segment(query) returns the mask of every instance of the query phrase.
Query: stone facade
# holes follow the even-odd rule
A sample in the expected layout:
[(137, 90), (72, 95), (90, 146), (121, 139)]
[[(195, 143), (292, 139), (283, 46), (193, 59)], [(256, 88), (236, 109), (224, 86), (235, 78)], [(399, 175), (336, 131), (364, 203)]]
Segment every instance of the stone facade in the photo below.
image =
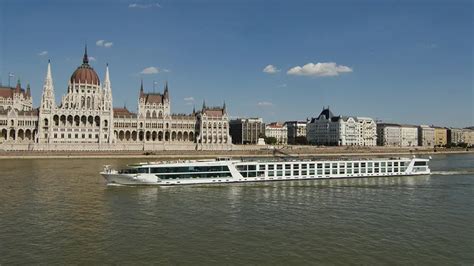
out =
[(241, 118), (237, 119), (230, 120), (230, 133), (232, 137), (233, 144), (257, 144), (259, 139), (265, 135), (265, 125), (262, 118)]
[(305, 121), (286, 121), (284, 124), (286, 125), (288, 133), (287, 140), (288, 138), (288, 144), (298, 144), (296, 143), (298, 137), (306, 137), (307, 133), (307, 122)]
[(345, 146), (375, 146), (377, 138), (376, 131), (376, 123), (372, 118), (364, 117), (340, 116), (336, 116), (327, 108), (323, 108), (323, 110), (317, 118), (312, 118), (307, 125), (307, 139), (310, 144), (334, 146), (334, 145)]
[(435, 146), (446, 146), (447, 144), (447, 129), (442, 127), (434, 127), (435, 139)]
[(418, 128), (418, 146), (429, 147), (433, 147), (435, 142), (434, 141), (434, 128), (431, 127), (427, 125), (420, 125)]
[(274, 122), (276, 123), (271, 123), (266, 125), (265, 130), (265, 136), (268, 137), (274, 137), (277, 141), (276, 145), (277, 144), (288, 144), (287, 140), (288, 130), (286, 125), (280, 123)]
[(102, 84), (96, 72), (89, 63), (86, 47), (82, 64), (74, 72), (68, 82), (67, 93), (63, 96), (59, 105), (56, 104), (51, 65), (49, 61), (43, 88), (43, 92), (39, 109), (33, 109), (29, 86), (25, 91), (18, 82), (16, 88), (0, 88), (0, 150), (150, 150), (231, 149), (228, 117), (225, 106), (209, 108), (204, 105), (201, 111), (190, 114), (172, 114), (168, 84), (165, 85), (163, 93), (145, 93), (142, 82), (139, 93), (137, 113), (132, 113), (126, 108), (113, 108), (112, 89), (108, 66), (106, 67), (104, 80)]

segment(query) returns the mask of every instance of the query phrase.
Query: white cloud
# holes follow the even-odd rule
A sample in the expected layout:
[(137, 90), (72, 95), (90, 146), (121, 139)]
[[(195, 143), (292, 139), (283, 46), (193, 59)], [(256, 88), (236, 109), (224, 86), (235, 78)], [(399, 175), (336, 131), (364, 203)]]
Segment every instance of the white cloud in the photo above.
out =
[(262, 102), (258, 102), (257, 105), (257, 106), (264, 107), (273, 106), (273, 103), (266, 101), (260, 101)]
[(144, 9), (151, 8), (161, 8), (161, 5), (157, 3), (143, 4), (136, 3), (132, 3), (127, 7), (132, 8), (140, 8)]
[(281, 71), (274, 66), (270, 64), (271, 65), (267, 65), (263, 70), (263, 72), (271, 74), (273, 74)]
[(172, 72), (168, 69), (162, 69), (162, 71), (167, 73), (170, 72)]
[(104, 40), (98, 40), (97, 42), (96, 40), (96, 45), (100, 47), (111, 48), (109, 47), (113, 46), (113, 42), (111, 42)]
[(288, 70), (287, 73), (288, 75), (311, 76), (317, 76), (321, 77), (330, 76), (337, 76), (341, 73), (348, 73), (354, 71), (350, 67), (342, 65), (338, 65), (334, 62), (324, 62), (322, 63), (309, 63), (303, 66), (296, 66)]
[(97, 61), (96, 58), (92, 56), (88, 56), (89, 61)]
[(44, 56), (48, 54), (48, 51), (43, 51), (37, 54), (40, 56)]
[(191, 102), (195, 100), (194, 97), (186, 97), (185, 96), (184, 101)]
[(139, 73), (143, 74), (158, 74), (160, 72), (158, 68), (156, 67), (151, 66), (149, 67), (148, 67), (144, 69)]

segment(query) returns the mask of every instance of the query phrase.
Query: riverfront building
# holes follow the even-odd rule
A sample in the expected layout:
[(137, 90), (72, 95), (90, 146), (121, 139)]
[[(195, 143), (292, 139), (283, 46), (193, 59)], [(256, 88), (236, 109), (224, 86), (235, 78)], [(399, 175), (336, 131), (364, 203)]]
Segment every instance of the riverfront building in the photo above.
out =
[(378, 123), (377, 126), (377, 136), (378, 140), (377, 144), (380, 146), (405, 147), (413, 147), (418, 146), (419, 141), (418, 138), (418, 130), (419, 130), (417, 126), (400, 124), (388, 123)]
[(418, 128), (418, 146), (431, 147), (433, 147), (435, 142), (434, 141), (435, 136), (434, 135), (434, 128), (431, 127), (427, 125), (420, 125)]
[(298, 141), (299, 138), (306, 138), (307, 126), (307, 122), (305, 121), (288, 121), (284, 123), (286, 125), (288, 134), (287, 137), (288, 144), (299, 144)]
[(279, 122), (275, 122), (273, 123), (267, 124), (265, 128), (265, 136), (268, 137), (273, 137), (277, 140), (277, 144), (287, 144), (288, 132), (287, 127), (285, 124), (277, 123)]
[(53, 78), (50, 62), (48, 63), (41, 101), (39, 108), (33, 109), (29, 85), (25, 91), (19, 81), (16, 88), (0, 88), (0, 150), (142, 150), (193, 149), (230, 149), (231, 143), (227, 111), (225, 105), (221, 107), (208, 107), (204, 104), (200, 111), (195, 111), (191, 114), (172, 114), (169, 87), (165, 84), (163, 93), (146, 93), (142, 83), (138, 92), (138, 113), (132, 113), (126, 108), (113, 108), (112, 88), (108, 65), (106, 68), (103, 83), (90, 64), (86, 48), (81, 65), (74, 71), (69, 80), (66, 93), (62, 98), (60, 103), (56, 105)]
[(258, 139), (264, 137), (265, 133), (265, 125), (262, 118), (240, 118), (238, 119), (234, 119), (230, 121), (230, 135), (232, 136), (232, 140), (234, 144), (258, 144)]
[(435, 139), (435, 146), (441, 147), (442, 146), (446, 146), (448, 142), (447, 141), (447, 129), (442, 127), (434, 127)]
[(311, 119), (307, 126), (307, 138), (310, 144), (322, 145), (359, 146), (375, 146), (377, 137), (376, 134), (376, 123), (372, 118), (364, 117), (340, 116), (336, 116), (327, 108), (323, 108), (323, 109), (319, 116)]

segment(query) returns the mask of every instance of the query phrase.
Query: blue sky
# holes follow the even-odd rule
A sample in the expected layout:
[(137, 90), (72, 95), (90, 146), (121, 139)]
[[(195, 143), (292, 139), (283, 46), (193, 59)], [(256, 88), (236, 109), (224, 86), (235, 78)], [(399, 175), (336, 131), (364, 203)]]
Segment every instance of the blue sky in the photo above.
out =
[[(225, 101), (231, 116), (262, 117), (267, 121), (301, 120), (318, 115), (323, 106), (329, 105), (335, 114), (368, 116), (389, 122), (438, 125), (462, 127), (474, 125), (473, 66), (473, 3), (467, 0), (441, 1), (355, 1), (347, 0), (325, 1), (161, 1), (27, 1), (0, 0), (0, 73), (3, 84), (7, 84), (9, 71), (31, 85), (35, 107), (39, 104), (48, 59), (51, 59), (57, 102), (66, 93), (67, 81), (72, 73), (81, 63), (84, 45), (88, 44), (89, 55), (95, 58), (92, 64), (102, 80), (105, 69), (105, 63), (109, 63), (115, 107), (126, 104), (129, 109), (136, 110), (139, 85), (142, 77), (147, 90), (153, 91), (153, 81), (157, 82), (156, 91), (161, 91), (167, 79), (169, 83), (173, 113), (191, 113), (194, 104), (198, 109), (205, 98), (207, 105), (220, 105)], [(140, 74), (147, 68), (153, 74)]]

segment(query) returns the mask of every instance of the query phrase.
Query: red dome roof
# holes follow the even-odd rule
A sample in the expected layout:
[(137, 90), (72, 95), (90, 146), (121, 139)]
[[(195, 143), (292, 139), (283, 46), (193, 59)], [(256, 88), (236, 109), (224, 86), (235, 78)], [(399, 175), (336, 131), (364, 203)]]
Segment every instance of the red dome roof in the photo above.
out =
[(88, 62), (87, 47), (85, 49), (85, 53), (83, 59), (83, 64), (76, 69), (72, 75), (70, 79), (71, 83), (84, 83), (91, 84), (100, 85), (100, 80), (97, 74), (94, 69), (90, 66)]
[(100, 81), (98, 76), (94, 69), (87, 64), (83, 64), (75, 70), (70, 79), (71, 83), (86, 83), (91, 84), (100, 85)]

